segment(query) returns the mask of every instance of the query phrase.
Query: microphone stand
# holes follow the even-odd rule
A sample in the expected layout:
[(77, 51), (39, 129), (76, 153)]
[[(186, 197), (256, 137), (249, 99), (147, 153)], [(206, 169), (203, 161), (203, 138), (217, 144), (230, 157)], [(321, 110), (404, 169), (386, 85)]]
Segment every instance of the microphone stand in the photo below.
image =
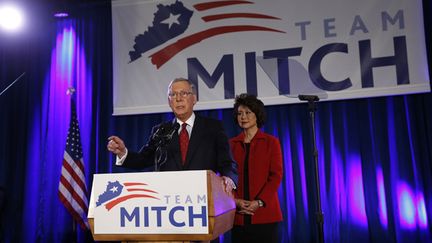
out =
[(313, 155), (315, 166), (315, 178), (316, 186), (317, 208), (316, 217), (318, 228), (318, 243), (324, 243), (324, 232), (323, 227), (324, 221), (324, 217), (321, 206), (320, 187), (319, 173), (318, 160), (318, 152), (316, 142), (315, 119), (315, 115), (316, 107), (315, 102), (320, 100), (318, 96), (310, 95), (299, 95), (298, 98), (303, 101), (307, 101), (308, 103), (309, 116), (310, 118), (312, 133), (313, 139), (312, 137), (313, 145)]
[(157, 145), (156, 151), (155, 152), (154, 163), (155, 171), (160, 171), (160, 166), (166, 162), (167, 158), (167, 147), (166, 149), (169, 139), (166, 137), (168, 136), (165, 136), (161, 137)]
[(13, 82), (2, 91), (0, 92), (0, 96), (5, 92), (11, 87), (19, 80), (21, 79), (21, 77), (25, 75), (25, 72), (23, 72), (20, 76), (16, 78)]
[(169, 142), (172, 138), (175, 132), (176, 133), (179, 128), (179, 124), (177, 123), (172, 127), (170, 132), (164, 135), (159, 136), (159, 139), (156, 145), (157, 146), (156, 148), (154, 160), (155, 171), (159, 171), (160, 170), (160, 166), (166, 162), (167, 158), (167, 147)]

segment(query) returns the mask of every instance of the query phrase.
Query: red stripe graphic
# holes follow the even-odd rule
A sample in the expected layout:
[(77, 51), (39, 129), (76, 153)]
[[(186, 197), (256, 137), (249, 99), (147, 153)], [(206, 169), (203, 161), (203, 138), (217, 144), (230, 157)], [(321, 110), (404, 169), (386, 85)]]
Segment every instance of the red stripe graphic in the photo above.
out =
[(115, 206), (120, 203), (129, 199), (134, 198), (151, 198), (160, 200), (159, 198), (148, 195), (136, 194), (130, 194), (132, 195), (123, 196), (111, 201), (105, 205), (105, 206), (108, 211)]
[(261, 31), (274, 32), (284, 33), (286, 32), (270, 28), (260, 26), (242, 25), (238, 26), (225, 26), (217, 27), (202, 31), (183, 38), (170, 45), (167, 46), (154, 54), (150, 55), (152, 63), (159, 69), (159, 68), (178, 53), (187, 48), (197, 43), (214, 36), (221, 35), (227, 33), (249, 31)]
[(253, 4), (253, 2), (247, 1), (214, 1), (216, 2), (211, 2), (196, 4), (193, 6), (196, 10), (201, 11), (221, 7), (232, 5), (243, 4)]
[(149, 185), (145, 183), (130, 182), (127, 182), (123, 184), (126, 186), (130, 186), (143, 185)]
[(142, 191), (154, 193), (159, 193), (157, 192), (152, 190), (144, 189), (128, 189), (126, 190), (130, 192), (133, 191)]
[(234, 18), (247, 18), (266, 19), (274, 19), (279, 20), (281, 19), (273, 16), (271, 16), (262, 14), (252, 13), (228, 13), (230, 14), (225, 14), (211, 15), (202, 17), (202, 19), (206, 22), (214, 21), (223, 19)]

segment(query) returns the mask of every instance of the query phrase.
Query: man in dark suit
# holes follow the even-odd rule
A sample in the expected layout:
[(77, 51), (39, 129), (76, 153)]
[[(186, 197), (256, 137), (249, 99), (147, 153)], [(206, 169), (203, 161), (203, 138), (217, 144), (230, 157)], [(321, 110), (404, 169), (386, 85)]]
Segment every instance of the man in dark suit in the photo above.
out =
[[(238, 180), (237, 169), (237, 165), (233, 160), (231, 154), (227, 136), (220, 121), (196, 115), (192, 110), (197, 101), (196, 90), (194, 86), (188, 79), (178, 78), (171, 82), (168, 88), (168, 102), (176, 118), (172, 121), (166, 122), (153, 127), (148, 143), (138, 152), (128, 151), (122, 139), (116, 136), (109, 137), (109, 141), (107, 146), (108, 150), (117, 155), (116, 165), (131, 168), (143, 168), (155, 165), (155, 156), (159, 156), (163, 157), (163, 163), (159, 164), (161, 171), (196, 170), (212, 170), (222, 176), (225, 186), (225, 191), (230, 192), (236, 188), (236, 184)], [(164, 150), (160, 151), (162, 145)], [(188, 145), (184, 145), (185, 140)]]

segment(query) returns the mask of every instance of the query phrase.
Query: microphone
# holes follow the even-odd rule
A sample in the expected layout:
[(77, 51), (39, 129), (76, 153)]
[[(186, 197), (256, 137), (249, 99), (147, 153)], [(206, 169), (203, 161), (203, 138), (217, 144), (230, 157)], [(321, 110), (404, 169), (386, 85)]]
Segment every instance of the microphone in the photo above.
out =
[(153, 137), (153, 139), (155, 142), (155, 155), (154, 159), (155, 167), (155, 171), (159, 171), (161, 165), (162, 165), (166, 162), (168, 154), (167, 149), (167, 145), (170, 140), (171, 140), (173, 135), (177, 132), (180, 127), (179, 123), (175, 122), (174, 124), (170, 123), (163, 125), (161, 125), (155, 133)]
[(180, 127), (180, 124), (176, 122), (171, 128), (171, 130), (167, 133), (166, 137), (168, 140), (172, 140), (171, 139), (175, 132), (177, 132)]
[(158, 140), (162, 137), (165, 132), (166, 129), (165, 126), (161, 125), (156, 131), (153, 136), (153, 139), (157, 139)]
[(177, 123), (171, 124), (161, 125), (156, 131), (153, 136), (153, 139), (159, 140), (163, 140), (170, 141), (175, 132), (177, 132), (180, 127), (179, 123), (175, 122)]
[(319, 97), (315, 95), (305, 95), (299, 94), (301, 95), (298, 95), (299, 100), (304, 101), (319, 101)]

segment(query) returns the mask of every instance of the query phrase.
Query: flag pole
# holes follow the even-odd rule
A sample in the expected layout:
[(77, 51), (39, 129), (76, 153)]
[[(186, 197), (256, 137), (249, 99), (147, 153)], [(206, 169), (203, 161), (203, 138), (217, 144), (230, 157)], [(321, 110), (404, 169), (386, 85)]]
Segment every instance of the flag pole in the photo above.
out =
[[(73, 236), (72, 238), (72, 242), (75, 243), (77, 242), (77, 229), (76, 225), (77, 223), (73, 218), (72, 223), (72, 232)], [(70, 96), (72, 101), (73, 96), (76, 91), (74, 87), (73, 88), (72, 86), (67, 89), (66, 94)]]
[(72, 242), (75, 243), (77, 243), (77, 231), (76, 227), (77, 229), (76, 224), (78, 223), (74, 220), (72, 220), (72, 230), (73, 238)]

